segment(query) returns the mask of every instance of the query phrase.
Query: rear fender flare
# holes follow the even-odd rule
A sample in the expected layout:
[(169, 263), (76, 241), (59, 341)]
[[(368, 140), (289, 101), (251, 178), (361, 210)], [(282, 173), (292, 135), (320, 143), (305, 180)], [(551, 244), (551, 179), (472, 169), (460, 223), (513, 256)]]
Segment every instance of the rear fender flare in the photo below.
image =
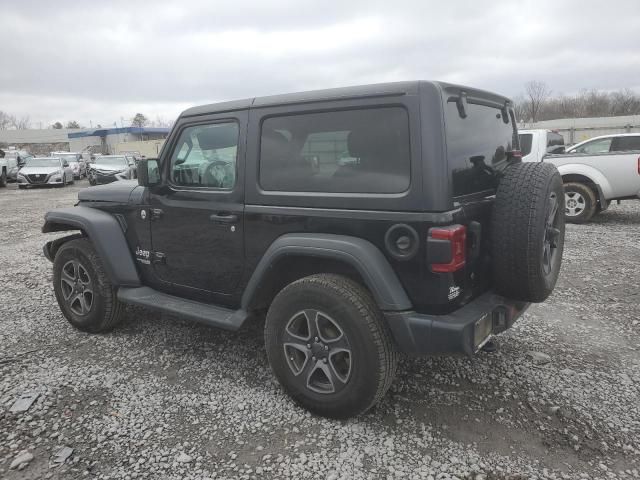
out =
[(262, 280), (270, 269), (282, 258), (289, 255), (307, 256), (337, 260), (344, 262), (352, 266), (361, 276), (380, 308), (387, 311), (398, 311), (411, 309), (412, 305), (406, 293), (389, 262), (379, 249), (371, 243), (363, 239), (355, 237), (329, 234), (285, 234), (274, 241), (265, 253), (255, 269), (242, 296), (241, 304), (243, 309), (248, 310)]
[[(116, 286), (136, 287), (142, 285), (139, 276), (121, 226), (113, 215), (97, 209), (86, 207), (73, 207), (54, 210), (47, 212), (45, 216), (45, 223), (42, 229), (43, 233), (77, 230), (81, 231), (90, 239), (100, 258), (111, 282)], [(48, 246), (50, 247), (53, 242), (49, 242), (45, 247), (45, 255)]]
[(586, 177), (594, 184), (598, 190), (599, 197), (604, 199), (613, 197), (612, 187), (604, 174), (595, 168), (586, 165), (578, 164), (566, 164), (564, 165), (557, 166), (558, 170), (563, 178), (569, 175), (578, 175)]

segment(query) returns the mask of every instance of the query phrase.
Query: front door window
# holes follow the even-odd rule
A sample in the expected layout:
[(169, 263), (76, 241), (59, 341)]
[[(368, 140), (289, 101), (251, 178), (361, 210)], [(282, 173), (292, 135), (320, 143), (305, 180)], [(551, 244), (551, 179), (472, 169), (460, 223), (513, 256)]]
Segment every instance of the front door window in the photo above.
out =
[(178, 186), (214, 188), (232, 190), (235, 184), (237, 152), (239, 128), (235, 122), (198, 125), (185, 128), (181, 134), (171, 159), (170, 172), (171, 183)]

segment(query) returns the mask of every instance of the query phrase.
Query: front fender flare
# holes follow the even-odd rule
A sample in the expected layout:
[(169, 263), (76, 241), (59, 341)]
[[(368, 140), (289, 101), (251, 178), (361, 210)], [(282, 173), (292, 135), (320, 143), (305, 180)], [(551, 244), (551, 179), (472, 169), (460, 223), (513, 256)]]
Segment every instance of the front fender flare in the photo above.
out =
[(113, 215), (97, 209), (79, 206), (80, 207), (64, 208), (50, 211), (45, 214), (45, 223), (42, 229), (42, 233), (76, 230), (80, 230), (90, 239), (100, 258), (110, 280), (115, 286), (137, 287), (141, 285), (140, 279), (137, 270), (120, 224)]
[(368, 241), (356, 237), (328, 234), (285, 234), (274, 241), (264, 254), (253, 273), (242, 296), (241, 304), (243, 309), (249, 309), (253, 297), (266, 273), (280, 259), (289, 255), (318, 257), (342, 261), (350, 265), (358, 271), (379, 306), (382, 310), (393, 311), (410, 310), (412, 305), (405, 291), (391, 266), (380, 250)]

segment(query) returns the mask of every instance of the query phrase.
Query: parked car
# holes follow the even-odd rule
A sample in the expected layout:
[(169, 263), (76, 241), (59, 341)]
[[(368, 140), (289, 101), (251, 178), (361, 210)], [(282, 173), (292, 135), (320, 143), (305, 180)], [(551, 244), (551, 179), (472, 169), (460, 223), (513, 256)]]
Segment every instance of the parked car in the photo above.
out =
[(81, 153), (73, 152), (52, 152), (49, 156), (54, 156), (67, 160), (72, 170), (74, 175), (74, 179), (81, 179), (87, 176), (87, 166), (85, 161)]
[(570, 154), (592, 154), (616, 152), (627, 151), (640, 151), (640, 133), (627, 133), (625, 134), (616, 134), (599, 136), (577, 143), (566, 149), (565, 153)]
[(611, 201), (617, 200), (636, 199), (640, 198), (640, 133), (600, 136), (577, 144), (567, 149), (565, 154), (545, 157), (544, 161), (556, 165), (562, 176), (565, 190), (565, 210), (567, 221), (574, 223), (583, 223), (588, 221), (596, 214), (607, 209)]
[(565, 145), (564, 138), (557, 132), (551, 130), (539, 129), (534, 129), (530, 130), (520, 130), (518, 134), (520, 147), (523, 157), (523, 161), (541, 161), (546, 155), (564, 153)]
[(5, 187), (8, 181), (16, 181), (19, 169), (22, 167), (27, 160), (34, 157), (30, 153), (24, 150), (19, 150), (11, 148), (4, 150), (4, 157), (0, 158), (0, 187)]
[(88, 176), (90, 185), (110, 183), (118, 180), (135, 179), (135, 166), (132, 159), (124, 155), (101, 155), (96, 158), (94, 163), (90, 166)]
[[(393, 381), (399, 352), (413, 354), (476, 353), (495, 335), (511, 327), (531, 302), (543, 302), (556, 286), (564, 242), (563, 190), (560, 175), (550, 162), (520, 162), (514, 113), (510, 99), (486, 91), (437, 82), (404, 82), (274, 96), (191, 108), (180, 115), (158, 160), (140, 160), (137, 182), (120, 182), (80, 191), (78, 206), (47, 212), (43, 232), (77, 230), (81, 233), (46, 242), (44, 253), (53, 263), (53, 288), (62, 313), (78, 329), (96, 333), (111, 329), (123, 318), (123, 303), (143, 306), (234, 331), (266, 311), (265, 343), (268, 360), (277, 379), (294, 400), (319, 415), (343, 418), (363, 413), (381, 399)], [(318, 156), (317, 170), (306, 159)]]
[(136, 162), (140, 160), (142, 157), (142, 156), (139, 151), (123, 151), (118, 154), (125, 155), (132, 157)]
[(125, 154), (125, 158), (126, 157), (130, 167), (132, 170), (132, 178), (135, 179), (137, 178), (137, 166), (139, 159), (140, 158), (137, 159), (134, 155), (130, 154)]
[(64, 187), (68, 184), (74, 183), (74, 177), (73, 172), (69, 165), (68, 161), (62, 159), (58, 157), (30, 157), (18, 172), (17, 179), (19, 188), (22, 189), (34, 186), (53, 185)]

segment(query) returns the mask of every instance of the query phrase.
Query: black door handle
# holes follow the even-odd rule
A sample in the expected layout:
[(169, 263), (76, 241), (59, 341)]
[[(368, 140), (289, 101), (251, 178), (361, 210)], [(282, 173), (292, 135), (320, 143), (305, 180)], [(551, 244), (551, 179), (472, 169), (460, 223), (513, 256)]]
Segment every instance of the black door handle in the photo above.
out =
[(236, 223), (238, 220), (238, 216), (234, 214), (222, 213), (217, 213), (210, 216), (210, 220), (214, 222), (215, 223), (221, 223), (225, 224)]

